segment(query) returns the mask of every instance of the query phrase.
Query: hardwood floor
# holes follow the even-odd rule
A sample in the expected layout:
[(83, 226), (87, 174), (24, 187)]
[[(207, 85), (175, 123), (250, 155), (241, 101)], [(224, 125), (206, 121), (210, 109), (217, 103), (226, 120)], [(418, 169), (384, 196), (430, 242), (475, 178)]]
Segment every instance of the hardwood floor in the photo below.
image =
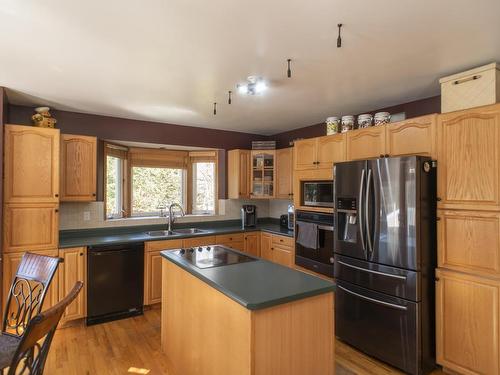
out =
[[(45, 374), (84, 375), (155, 374), (169, 375), (168, 367), (165, 358), (160, 349), (160, 308), (154, 308), (145, 312), (143, 316), (87, 327), (82, 322), (69, 327), (61, 328), (57, 331), (50, 351), (45, 370)], [(336, 346), (336, 375), (351, 375), (356, 374), (371, 375), (402, 374), (389, 366), (372, 359), (337, 341)], [(440, 370), (436, 370), (432, 375), (445, 374)]]

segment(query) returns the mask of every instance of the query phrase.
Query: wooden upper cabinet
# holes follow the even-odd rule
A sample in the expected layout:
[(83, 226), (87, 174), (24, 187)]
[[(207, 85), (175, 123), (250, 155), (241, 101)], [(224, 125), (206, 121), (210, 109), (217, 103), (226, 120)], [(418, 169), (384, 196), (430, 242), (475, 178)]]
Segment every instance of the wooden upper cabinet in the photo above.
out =
[(346, 160), (346, 133), (342, 134), (338, 134), (321, 137), (317, 138), (317, 158), (317, 168), (333, 168), (333, 164), (337, 162), (342, 162)]
[(492, 106), (445, 114), (438, 116), (438, 194), (439, 200), (438, 207), (456, 209), (493, 210), (500, 210), (500, 105)]
[(436, 127), (437, 115), (432, 115), (424, 116), (390, 124), (385, 126), (386, 134), (386, 150), (385, 154), (392, 156), (413, 155), (422, 155), (436, 158)]
[(276, 150), (276, 198), (290, 199), (292, 195), (292, 191), (293, 161), (293, 149), (291, 148), (287, 148)]
[(251, 153), (250, 150), (244, 150), (238, 149), (236, 150), (232, 150), (228, 152), (228, 198), (231, 199), (250, 198), (250, 158)]
[(4, 252), (10, 252), (31, 250), (52, 249), (57, 248), (59, 235), (58, 203), (18, 204), (4, 204), (3, 243)]
[(4, 150), (4, 203), (45, 203), (50, 202), (55, 203), (59, 201), (59, 130), (55, 129), (16, 125), (5, 125)]
[(466, 275), (449, 271), (437, 270), (436, 305), (436, 328), (437, 362), (441, 365), (460, 374), (500, 374), (499, 362), (500, 354), (499, 344), (500, 340), (500, 300), (500, 281)]
[(385, 126), (377, 126), (368, 128), (360, 129), (347, 132), (347, 160), (361, 160), (374, 158), (378, 158), (386, 154), (385, 149)]
[(334, 163), (346, 160), (346, 150), (345, 148), (346, 134), (337, 134), (335, 135), (331, 135), (296, 141), (294, 145), (294, 170), (306, 170), (315, 169), (332, 168)]
[(97, 157), (97, 138), (93, 137), (77, 135), (62, 134), (60, 146), (61, 153), (60, 176), (61, 182), (60, 201), (95, 201), (97, 184), (96, 179)]
[(479, 275), (500, 277), (500, 212), (471, 211), (459, 210), (438, 210), (438, 266), (457, 271), (473, 273)]
[(76, 282), (80, 281), (84, 282), (83, 289), (76, 298), (66, 309), (61, 320), (64, 322), (86, 317), (86, 302), (87, 298), (86, 294), (87, 274), (87, 247), (78, 247), (76, 248), (59, 249), (59, 257), (63, 259), (63, 263), (60, 264), (58, 272), (59, 276), (59, 289), (58, 287), (59, 300), (62, 300), (72, 289)]
[(299, 140), (294, 143), (294, 154), (293, 158), (294, 162), (294, 170), (304, 170), (316, 168), (316, 158), (317, 152), (316, 150), (317, 140), (318, 139), (314, 138)]

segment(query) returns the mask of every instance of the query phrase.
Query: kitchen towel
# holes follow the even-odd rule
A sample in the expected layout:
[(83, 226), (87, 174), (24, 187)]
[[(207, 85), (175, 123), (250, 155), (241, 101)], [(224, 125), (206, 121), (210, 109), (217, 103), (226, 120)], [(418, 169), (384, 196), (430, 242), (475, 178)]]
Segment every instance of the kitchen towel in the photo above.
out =
[(298, 230), (297, 237), (297, 243), (305, 247), (310, 249), (317, 250), (318, 248), (318, 225), (313, 223), (301, 222), (297, 221)]

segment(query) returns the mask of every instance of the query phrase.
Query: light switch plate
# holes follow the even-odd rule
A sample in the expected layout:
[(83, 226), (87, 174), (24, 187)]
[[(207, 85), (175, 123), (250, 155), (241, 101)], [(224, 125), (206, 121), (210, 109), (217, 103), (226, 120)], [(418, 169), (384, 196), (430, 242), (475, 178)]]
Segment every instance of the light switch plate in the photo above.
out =
[(86, 221), (90, 221), (90, 211), (84, 211), (83, 216), (83, 220)]

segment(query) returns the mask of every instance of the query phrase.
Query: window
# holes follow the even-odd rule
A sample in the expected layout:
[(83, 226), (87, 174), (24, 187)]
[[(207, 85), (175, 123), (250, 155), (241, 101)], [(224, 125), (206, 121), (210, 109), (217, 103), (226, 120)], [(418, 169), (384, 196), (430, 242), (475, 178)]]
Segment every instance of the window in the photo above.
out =
[(190, 152), (148, 148), (127, 148), (107, 143), (105, 147), (105, 195), (106, 199), (105, 218), (110, 219), (128, 217), (156, 217), (172, 203), (177, 203), (182, 206), (186, 214), (207, 215), (213, 215), (217, 213), (217, 151), (196, 151)]
[(105, 184), (105, 197), (106, 201), (105, 212), (106, 218), (120, 218), (124, 216), (125, 210), (124, 184), (126, 171), (125, 167), (126, 161), (126, 152), (124, 149), (116, 148), (112, 145), (106, 143), (105, 162), (106, 177)]
[(177, 168), (147, 167), (132, 167), (131, 179), (132, 187), (131, 212), (132, 216), (158, 216), (159, 209), (168, 207), (172, 203), (178, 203), (185, 209), (185, 181), (185, 174), (183, 169)]
[(192, 195), (193, 199), (192, 210), (192, 214), (215, 214), (216, 190), (216, 166), (214, 161), (209, 161), (205, 162), (192, 162), (193, 180), (193, 191)]

